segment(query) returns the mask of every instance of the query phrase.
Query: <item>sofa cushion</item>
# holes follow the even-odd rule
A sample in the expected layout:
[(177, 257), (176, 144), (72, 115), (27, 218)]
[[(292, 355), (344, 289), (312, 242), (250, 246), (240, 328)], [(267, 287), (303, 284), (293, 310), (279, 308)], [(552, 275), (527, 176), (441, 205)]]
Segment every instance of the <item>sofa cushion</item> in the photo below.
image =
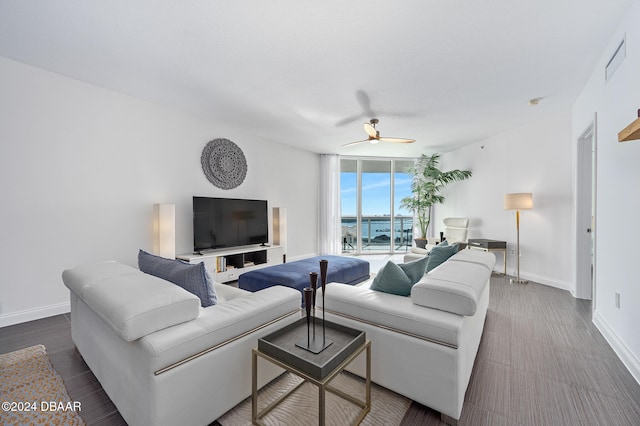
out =
[[(464, 321), (464, 317), (436, 309), (427, 309), (412, 302), (412, 298), (399, 296), (373, 290), (368, 286), (371, 281), (355, 286), (351, 286), (339, 283), (331, 283), (327, 285), (324, 304), (327, 311), (346, 315), (351, 318), (376, 325), (389, 328), (446, 344), (456, 346), (460, 345), (459, 339)], [(323, 301), (320, 296), (317, 303), (321, 306)]]
[(476, 251), (472, 254), (466, 253), (472, 250), (462, 250), (441, 265), (430, 272), (420, 281), (411, 288), (411, 300), (417, 305), (433, 308), (461, 315), (471, 316), (475, 314), (478, 301), (486, 288), (496, 257), (491, 253)]
[(197, 318), (200, 311), (200, 301), (196, 296), (169, 282), (154, 276), (146, 274), (132, 267), (115, 262), (111, 261), (78, 266), (64, 271), (62, 275), (64, 284), (126, 341), (132, 341), (151, 333)]
[(455, 255), (448, 259), (448, 262), (465, 262), (474, 263), (479, 265), (483, 265), (487, 270), (492, 271), (496, 261), (494, 253), (488, 252), (489, 253), (479, 250), (473, 250), (465, 249), (457, 252)]
[(399, 265), (389, 261), (377, 273), (371, 285), (371, 289), (375, 291), (379, 291), (396, 295), (405, 296), (409, 295), (413, 284), (411, 280)]
[(181, 287), (195, 295), (201, 300), (201, 307), (207, 307), (217, 304), (217, 298), (212, 280), (203, 262), (194, 265), (178, 260), (169, 259), (153, 255), (140, 249), (138, 256), (138, 265), (141, 271), (158, 277), (171, 282)]
[(458, 244), (456, 243), (449, 245), (446, 240), (440, 244), (432, 248), (429, 254), (428, 259), (426, 270), (428, 272), (434, 269), (440, 265), (452, 256), (458, 251)]
[[(147, 354), (144, 359), (149, 361), (143, 367), (152, 372), (221, 344), (227, 343), (255, 329), (269, 324), (277, 319), (285, 317), (291, 322), (300, 318), (300, 294), (298, 290), (280, 286), (273, 286), (254, 293), (240, 290), (233, 299), (210, 307), (200, 309), (200, 315), (195, 320), (148, 335), (136, 342)], [(233, 343), (218, 349), (221, 357), (232, 354)], [(248, 351), (237, 362), (249, 362), (250, 356)], [(200, 374), (209, 374), (204, 369)], [(253, 344), (257, 344), (256, 337)], [(197, 361), (194, 368), (198, 368)]]
[(245, 297), (251, 294), (249, 291), (241, 289), (229, 284), (214, 282), (214, 288), (216, 293), (217, 299), (218, 304), (226, 302), (241, 297)]

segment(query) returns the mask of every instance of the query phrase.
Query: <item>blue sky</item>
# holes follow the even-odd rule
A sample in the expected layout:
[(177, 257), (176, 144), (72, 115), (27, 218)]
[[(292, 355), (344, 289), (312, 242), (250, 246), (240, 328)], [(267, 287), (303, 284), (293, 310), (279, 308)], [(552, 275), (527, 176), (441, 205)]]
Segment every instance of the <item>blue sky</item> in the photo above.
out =
[[(390, 174), (386, 173), (363, 173), (362, 178), (363, 195), (362, 196), (362, 212), (363, 216), (389, 215), (390, 181)], [(341, 207), (343, 216), (356, 216), (356, 173), (343, 173), (341, 175)], [(401, 214), (410, 216), (411, 212), (405, 209), (401, 210), (399, 207), (399, 202), (403, 197), (411, 194), (410, 187), (411, 179), (406, 173), (395, 173), (395, 215)]]

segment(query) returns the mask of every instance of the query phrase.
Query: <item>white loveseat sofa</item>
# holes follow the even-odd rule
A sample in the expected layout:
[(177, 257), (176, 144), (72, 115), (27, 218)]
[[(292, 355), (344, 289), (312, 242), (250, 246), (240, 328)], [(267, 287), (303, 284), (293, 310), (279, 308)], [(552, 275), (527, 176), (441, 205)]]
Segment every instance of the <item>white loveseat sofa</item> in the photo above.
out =
[[(131, 425), (205, 425), (211, 423), (251, 394), (251, 349), (257, 345), (257, 339), (300, 318), (300, 293), (294, 289), (278, 286), (252, 293), (222, 284), (214, 284), (219, 303), (203, 309), (198, 297), (169, 282), (116, 262), (100, 262), (63, 271), (63, 281), (70, 290), (72, 338), (78, 350), (127, 423)], [(259, 386), (263, 386), (283, 371), (269, 363), (260, 363)]]
[[(326, 319), (357, 329), (366, 331), (367, 336), (372, 342), (372, 381), (440, 412), (445, 423), (455, 424), (460, 417), (466, 391), (481, 338), (489, 300), (489, 280), (495, 260), (494, 254), (471, 250), (461, 250), (424, 276), (412, 289), (409, 297), (401, 296), (370, 290), (371, 280), (355, 286), (333, 283), (327, 284), (325, 298)], [(364, 377), (364, 362), (356, 363), (352, 371)]]

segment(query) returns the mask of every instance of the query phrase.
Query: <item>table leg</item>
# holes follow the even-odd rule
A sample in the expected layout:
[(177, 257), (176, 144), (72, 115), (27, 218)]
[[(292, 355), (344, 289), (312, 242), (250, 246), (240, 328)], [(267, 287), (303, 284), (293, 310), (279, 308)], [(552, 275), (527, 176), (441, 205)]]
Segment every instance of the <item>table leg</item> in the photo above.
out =
[(365, 410), (368, 412), (371, 406), (371, 347), (370, 342), (366, 350), (366, 382), (365, 387), (366, 385), (366, 406)]
[[(335, 370), (326, 378), (319, 381), (312, 377), (283, 362), (268, 355), (262, 353), (257, 349), (252, 349), (252, 424), (259, 425), (264, 425), (263, 418), (283, 401), (293, 394), (299, 388), (306, 383), (314, 383), (318, 388), (318, 424), (324, 426), (326, 423), (326, 392), (329, 391), (341, 398), (362, 408), (361, 412), (352, 424), (357, 426), (371, 410), (371, 341), (365, 341), (365, 343), (353, 352), (344, 362), (339, 370)], [(258, 391), (257, 380), (258, 356), (262, 357), (271, 362), (295, 374), (304, 379), (301, 382), (269, 404), (258, 413)], [(366, 394), (365, 401), (330, 386), (330, 382), (350, 363), (366, 350)]]
[(503, 258), (504, 272), (505, 277), (507, 273), (507, 262), (506, 264), (507, 256), (507, 249), (503, 250)]
[(252, 424), (256, 424), (258, 410), (257, 409), (257, 354), (252, 350)]
[(324, 426), (325, 424), (325, 389), (323, 385), (319, 385), (321, 386), (318, 386), (319, 392), (319, 424), (320, 426)]

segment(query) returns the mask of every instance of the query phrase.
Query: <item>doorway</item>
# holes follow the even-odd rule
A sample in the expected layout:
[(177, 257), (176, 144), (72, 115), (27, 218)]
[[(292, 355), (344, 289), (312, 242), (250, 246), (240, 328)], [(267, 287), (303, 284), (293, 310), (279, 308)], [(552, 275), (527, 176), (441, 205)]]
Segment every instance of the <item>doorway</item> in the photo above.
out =
[(582, 299), (592, 300), (592, 310), (595, 310), (596, 303), (595, 299), (596, 235), (596, 151), (597, 143), (596, 132), (596, 118), (577, 140), (577, 177), (576, 200), (576, 292), (575, 297)]

